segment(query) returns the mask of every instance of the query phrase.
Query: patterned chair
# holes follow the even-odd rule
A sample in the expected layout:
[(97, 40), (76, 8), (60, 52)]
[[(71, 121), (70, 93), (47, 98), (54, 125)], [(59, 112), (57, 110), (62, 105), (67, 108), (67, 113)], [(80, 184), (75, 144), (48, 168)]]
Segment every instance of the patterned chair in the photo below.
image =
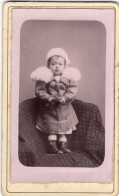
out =
[(75, 100), (72, 104), (80, 123), (77, 124), (77, 130), (67, 137), (68, 141), (68, 147), (73, 151), (69, 154), (47, 154), (47, 134), (43, 133), (36, 129), (36, 118), (39, 104), (43, 103), (36, 98), (32, 98), (21, 103), (19, 109), (19, 159), (22, 164), (26, 166), (52, 167), (97, 167), (101, 165), (104, 159), (105, 143), (105, 134), (99, 110), (94, 104), (86, 103), (79, 100)]

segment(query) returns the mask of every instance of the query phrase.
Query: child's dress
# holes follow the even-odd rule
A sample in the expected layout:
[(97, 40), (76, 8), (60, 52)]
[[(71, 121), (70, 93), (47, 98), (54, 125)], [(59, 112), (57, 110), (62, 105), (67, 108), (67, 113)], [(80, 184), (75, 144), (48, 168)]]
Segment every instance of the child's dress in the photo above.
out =
[[(71, 104), (72, 101), (74, 100), (77, 93), (78, 87), (77, 82), (80, 78), (80, 73), (77, 69), (73, 68), (66, 68), (62, 75), (58, 77), (53, 76), (52, 72), (46, 67), (45, 68), (41, 67), (40, 67), (32, 73), (31, 78), (35, 80), (36, 82), (35, 92), (37, 97), (42, 101), (40, 104), (37, 118), (36, 127), (42, 131), (52, 134), (67, 134), (71, 133), (73, 129), (76, 125), (78, 122), (78, 120), (74, 110)], [(54, 101), (50, 102), (50, 98), (52, 97), (56, 98), (64, 96), (67, 103), (63, 104)]]

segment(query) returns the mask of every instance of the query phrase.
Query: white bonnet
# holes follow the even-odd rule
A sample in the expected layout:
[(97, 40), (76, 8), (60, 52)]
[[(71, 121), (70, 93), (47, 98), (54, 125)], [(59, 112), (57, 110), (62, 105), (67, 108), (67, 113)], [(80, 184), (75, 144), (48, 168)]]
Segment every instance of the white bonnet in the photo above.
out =
[(52, 48), (52, 49), (48, 51), (46, 59), (47, 62), (49, 58), (56, 55), (61, 56), (66, 60), (66, 64), (67, 66), (70, 62), (68, 55), (64, 49), (60, 48)]

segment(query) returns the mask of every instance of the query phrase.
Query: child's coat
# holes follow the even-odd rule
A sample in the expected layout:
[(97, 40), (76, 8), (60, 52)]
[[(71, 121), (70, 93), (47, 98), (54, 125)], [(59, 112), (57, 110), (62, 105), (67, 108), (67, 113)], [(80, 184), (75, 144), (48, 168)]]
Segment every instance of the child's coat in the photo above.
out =
[[(39, 109), (37, 121), (37, 127), (43, 131), (47, 133), (51, 133), (58, 134), (62, 133), (66, 134), (66, 132), (74, 127), (75, 127), (78, 122), (76, 115), (72, 106), (71, 103), (74, 100), (77, 93), (78, 87), (77, 82), (80, 78), (81, 77), (80, 73), (77, 69), (73, 68), (66, 68), (61, 76), (59, 81), (56, 81), (56, 80), (51, 71), (46, 67), (40, 67), (31, 74), (31, 78), (36, 81), (36, 85), (35, 90), (36, 95), (41, 101), (42, 99), (42, 106), (39, 107)], [(67, 103), (63, 104), (56, 102), (50, 102), (50, 98), (52, 97), (56, 98), (64, 96)]]

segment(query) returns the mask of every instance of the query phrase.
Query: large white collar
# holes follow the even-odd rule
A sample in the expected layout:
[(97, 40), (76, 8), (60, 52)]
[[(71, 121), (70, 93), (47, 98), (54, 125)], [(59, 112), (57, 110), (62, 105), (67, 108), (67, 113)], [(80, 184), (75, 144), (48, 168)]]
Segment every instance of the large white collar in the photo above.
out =
[[(42, 66), (36, 69), (36, 70), (31, 73), (31, 79), (35, 81), (40, 80), (45, 82), (46, 83), (50, 82), (54, 77), (52, 72), (45, 66)], [(79, 81), (81, 77), (81, 74), (79, 70), (75, 68), (71, 67), (67, 67), (64, 71), (61, 77), (63, 77), (70, 80)]]

